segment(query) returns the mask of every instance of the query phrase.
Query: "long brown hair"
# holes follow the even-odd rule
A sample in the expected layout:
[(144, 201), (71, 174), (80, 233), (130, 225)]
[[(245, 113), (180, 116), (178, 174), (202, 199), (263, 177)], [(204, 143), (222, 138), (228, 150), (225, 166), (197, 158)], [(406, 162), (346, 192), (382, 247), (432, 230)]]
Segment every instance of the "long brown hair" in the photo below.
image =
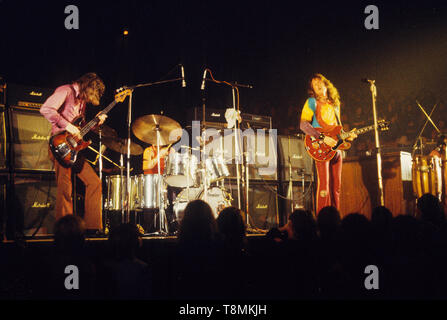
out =
[(102, 96), (105, 90), (105, 86), (104, 83), (100, 77), (95, 73), (89, 73), (85, 74), (75, 81), (79, 86), (80, 92), (80, 98), (84, 100), (87, 100), (87, 89), (91, 89), (97, 93), (99, 98)]
[(321, 74), (316, 73), (312, 76), (309, 82), (309, 87), (308, 92), (309, 96), (316, 98), (317, 98), (317, 96), (312, 86), (312, 81), (313, 79), (317, 79), (322, 80), (328, 91), (328, 99), (332, 105), (336, 106), (340, 106), (340, 97), (338, 91), (334, 85), (325, 77)]

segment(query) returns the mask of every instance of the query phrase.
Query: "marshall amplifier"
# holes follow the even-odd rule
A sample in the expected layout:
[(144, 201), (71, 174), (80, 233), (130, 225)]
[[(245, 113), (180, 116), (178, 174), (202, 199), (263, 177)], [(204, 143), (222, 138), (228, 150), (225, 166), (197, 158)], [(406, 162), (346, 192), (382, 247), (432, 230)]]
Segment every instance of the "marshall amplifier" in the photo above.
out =
[(241, 127), (245, 128), (245, 127), (249, 128), (258, 129), (271, 129), (272, 127), (272, 119), (270, 116), (266, 116), (250, 114), (242, 113), (241, 116), (242, 120)]
[(8, 234), (22, 234), (25, 236), (31, 236), (36, 235), (43, 236), (53, 234), (53, 228), (55, 221), (55, 206), (57, 185), (55, 179), (54, 174), (12, 174), (12, 189), (8, 196), (9, 213), (8, 222)]
[(9, 107), (9, 117), (11, 141), (11, 150), (12, 154), (11, 161), (11, 165), (14, 170), (25, 170), (54, 171), (54, 166), (49, 157), (49, 152), (48, 143), (51, 133), (51, 124), (37, 111), (29, 108), (13, 107)]
[(201, 107), (195, 107), (194, 110), (194, 120), (199, 121), (204, 127), (217, 128), (226, 128), (227, 122), (225, 116), (226, 109), (219, 109), (205, 108), (205, 110)]
[(300, 181), (304, 178), (305, 181), (313, 181), (313, 159), (308, 154), (306, 150), (303, 137), (301, 136), (279, 136), (278, 140), (279, 158), (280, 167), (279, 165), (280, 179), (283, 181), (290, 181), (290, 170), (291, 172), (291, 181)]
[[(273, 227), (277, 227), (279, 224), (281, 219), (279, 216), (278, 203), (278, 199), (277, 195), (278, 191), (278, 187), (276, 183), (261, 183), (251, 183), (249, 186), (249, 207), (250, 227), (267, 230)], [(225, 185), (230, 193), (231, 191), (232, 199), (231, 206), (238, 207), (238, 194), (237, 185), (235, 180), (231, 180), (230, 186)], [(244, 191), (241, 186), (241, 201), (242, 211), (246, 211), (244, 207)], [(244, 218), (245, 220), (245, 213)]]
[(30, 86), (26, 86), (14, 84), (8, 84), (7, 104), (11, 107), (23, 107), (39, 109), (46, 100), (53, 92), (53, 90), (47, 88), (43, 88)]
[(279, 211), (283, 213), (283, 217), (282, 225), (286, 224), (289, 216), (294, 210), (301, 209), (306, 210), (313, 211), (314, 203), (314, 186), (312, 182), (292, 182), (291, 186), (288, 182), (284, 182), (280, 184), (281, 190), (281, 194), (283, 197), (280, 201)]
[[(241, 132), (239, 148), (244, 151), (239, 152), (239, 158), (236, 153), (236, 141), (234, 132), (225, 135), (223, 139), (223, 143), (217, 138), (207, 145), (208, 150), (218, 150), (219, 145), (223, 145), (224, 158), (227, 164), (231, 178), (237, 178), (236, 159), (241, 159), (243, 155), (247, 164), (249, 179), (258, 180), (278, 181), (277, 166), (277, 158), (278, 156), (276, 131), (264, 130), (245, 129), (240, 131)], [(241, 175), (243, 168), (240, 166), (239, 170)]]

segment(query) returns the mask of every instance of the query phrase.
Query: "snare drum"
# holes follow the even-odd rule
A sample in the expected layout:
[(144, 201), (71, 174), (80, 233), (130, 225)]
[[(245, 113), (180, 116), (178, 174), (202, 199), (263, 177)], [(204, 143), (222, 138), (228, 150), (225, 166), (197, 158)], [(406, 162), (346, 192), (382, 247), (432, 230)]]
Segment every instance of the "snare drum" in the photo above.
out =
[(167, 166), (166, 171), (166, 175), (165, 180), (168, 185), (175, 187), (191, 187), (197, 183), (195, 178), (197, 167), (197, 157), (188, 153), (178, 153), (176, 152), (169, 154)]
[(442, 193), (442, 171), (441, 158), (435, 156), (435, 157), (416, 155), (413, 160), (412, 172), (413, 182), (413, 187), (414, 195), (419, 198), (424, 194), (429, 193), (435, 196), (439, 197)]
[(227, 194), (221, 189), (217, 187), (213, 187), (208, 189), (207, 190), (206, 198), (203, 188), (189, 188), (189, 199), (188, 196), (188, 188), (180, 192), (174, 202), (173, 208), (176, 218), (180, 222), (183, 218), (184, 210), (186, 207), (188, 202), (193, 200), (200, 199), (206, 201), (210, 206), (216, 219), (219, 213), (222, 209), (226, 207), (231, 206), (231, 202), (228, 198)]

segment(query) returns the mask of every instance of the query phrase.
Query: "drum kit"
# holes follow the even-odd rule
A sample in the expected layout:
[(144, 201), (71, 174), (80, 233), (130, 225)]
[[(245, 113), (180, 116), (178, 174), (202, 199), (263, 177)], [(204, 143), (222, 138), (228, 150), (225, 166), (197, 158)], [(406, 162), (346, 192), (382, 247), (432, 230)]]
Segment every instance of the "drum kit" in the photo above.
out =
[[(174, 145), (166, 158), (166, 165), (162, 173), (159, 165), (157, 174), (138, 174), (130, 176), (130, 182), (126, 181), (128, 176), (124, 172), (123, 157), (130, 149), (130, 156), (140, 156), (144, 150), (139, 144), (132, 142), (128, 149), (127, 140), (118, 137), (115, 130), (102, 124), (100, 135), (103, 145), (121, 155), (120, 165), (105, 157), (105, 159), (112, 163), (121, 170), (120, 174), (105, 176), (106, 189), (104, 191), (104, 211), (108, 213), (130, 210), (136, 212), (150, 211), (158, 214), (159, 218), (160, 229), (167, 230), (166, 220), (166, 210), (171, 206), (174, 219), (179, 223), (182, 219), (184, 210), (188, 202), (195, 199), (202, 199), (210, 205), (216, 218), (221, 209), (231, 205), (231, 195), (225, 189), (224, 179), (230, 175), (227, 165), (222, 156), (223, 152), (214, 152), (213, 157), (204, 157), (204, 143), (197, 148), (204, 161), (199, 161), (197, 154), (192, 154), (194, 149), (188, 146), (180, 146)], [(137, 118), (132, 125), (132, 131), (139, 140), (158, 148), (157, 157), (160, 164), (160, 148), (177, 143), (182, 135), (183, 130), (178, 122), (165, 116), (152, 114)], [(170, 187), (177, 188), (178, 193), (174, 200), (168, 201), (168, 191)], [(169, 230), (170, 233), (176, 230)]]
[(413, 155), (412, 173), (413, 191), (415, 197), (419, 198), (424, 194), (429, 193), (437, 197), (442, 202), (447, 190), (446, 184), (447, 180), (446, 160), (447, 160), (445, 148), (440, 147), (436, 141), (420, 138), (420, 147), (419, 145), (420, 154)]

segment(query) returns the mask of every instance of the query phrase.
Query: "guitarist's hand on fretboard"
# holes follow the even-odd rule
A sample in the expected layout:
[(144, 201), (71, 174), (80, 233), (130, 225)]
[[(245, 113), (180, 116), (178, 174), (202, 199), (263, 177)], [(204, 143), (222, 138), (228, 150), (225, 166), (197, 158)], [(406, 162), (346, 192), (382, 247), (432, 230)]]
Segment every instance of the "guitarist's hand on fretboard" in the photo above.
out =
[(355, 128), (351, 130), (350, 135), (347, 139), (346, 137), (346, 140), (351, 141), (352, 141), (359, 136), (355, 133), (356, 129), (357, 128)]
[(107, 114), (101, 113), (101, 112), (96, 115), (96, 116), (99, 120), (98, 124), (99, 126), (103, 124), (105, 121), (107, 117)]

